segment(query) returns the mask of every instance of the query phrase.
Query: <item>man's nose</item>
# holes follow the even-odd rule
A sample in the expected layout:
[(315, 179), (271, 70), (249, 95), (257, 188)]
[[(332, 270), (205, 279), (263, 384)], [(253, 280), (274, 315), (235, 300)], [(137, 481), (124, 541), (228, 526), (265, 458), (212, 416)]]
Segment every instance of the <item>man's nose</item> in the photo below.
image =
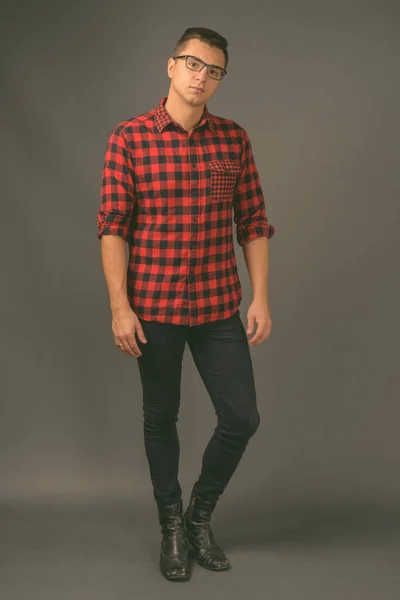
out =
[(207, 71), (207, 67), (204, 67), (202, 70), (197, 73), (197, 80), (200, 81), (204, 81), (206, 80), (208, 75)]

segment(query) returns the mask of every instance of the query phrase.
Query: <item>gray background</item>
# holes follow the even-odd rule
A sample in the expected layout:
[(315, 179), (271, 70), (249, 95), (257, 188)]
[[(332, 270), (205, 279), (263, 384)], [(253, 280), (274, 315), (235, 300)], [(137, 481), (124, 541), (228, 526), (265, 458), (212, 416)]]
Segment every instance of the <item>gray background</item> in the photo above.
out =
[[(229, 39), (229, 73), (208, 105), (211, 112), (238, 121), (249, 133), (266, 200), (267, 215), (277, 232), (270, 242), (270, 291), (272, 330), (269, 340), (251, 348), (262, 423), (213, 515), (214, 528), (236, 568), (228, 574), (213, 574), (197, 568), (197, 582), (224, 582), (218, 597), (260, 597), (270, 590), (272, 598), (398, 598), (400, 582), (393, 568), (398, 560), (399, 502), (399, 224), (399, 85), (400, 9), (396, 2), (173, 2), (83, 1), (2, 2), (1, 60), (2, 232), (0, 488), (4, 598), (117, 598), (154, 598), (159, 594), (188, 594), (188, 586), (170, 588), (156, 570), (160, 537), (143, 442), (140, 381), (135, 358), (121, 354), (114, 345), (107, 289), (103, 275), (96, 226), (102, 164), (108, 136), (116, 123), (154, 108), (168, 91), (167, 61), (178, 38), (190, 26), (209, 26)], [(181, 410), (178, 425), (181, 444), (180, 479), (186, 501), (200, 468), (202, 454), (216, 423), (212, 406), (188, 349), (184, 357)], [(240, 247), (234, 242), (244, 294), (240, 309), (244, 325), (252, 290)], [(353, 564), (345, 552), (361, 543), (363, 561)], [(336, 548), (336, 562), (322, 556)]]

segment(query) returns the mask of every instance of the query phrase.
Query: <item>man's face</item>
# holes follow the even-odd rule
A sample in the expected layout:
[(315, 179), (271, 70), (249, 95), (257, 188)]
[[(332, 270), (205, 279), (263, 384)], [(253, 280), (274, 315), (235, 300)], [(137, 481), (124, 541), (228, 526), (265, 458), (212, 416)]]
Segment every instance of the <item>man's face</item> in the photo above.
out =
[[(191, 106), (199, 106), (205, 104), (214, 93), (221, 82), (210, 77), (205, 66), (201, 71), (193, 71), (186, 67), (185, 59), (181, 59), (175, 60), (170, 58), (168, 62), (168, 75), (171, 80), (171, 85), (179, 96)], [(186, 45), (179, 53), (179, 55), (190, 55), (200, 59), (209, 64), (225, 67), (225, 59), (224, 52), (218, 48), (212, 47), (198, 39), (194, 39), (189, 41)], [(193, 88), (201, 88), (199, 91)]]

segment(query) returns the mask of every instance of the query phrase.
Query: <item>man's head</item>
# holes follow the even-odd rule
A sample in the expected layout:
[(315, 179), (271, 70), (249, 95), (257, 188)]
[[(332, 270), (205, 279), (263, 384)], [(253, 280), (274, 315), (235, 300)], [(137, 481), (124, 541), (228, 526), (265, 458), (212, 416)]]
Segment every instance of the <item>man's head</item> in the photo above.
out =
[[(199, 106), (205, 104), (214, 93), (221, 82), (219, 77), (224, 75), (228, 61), (227, 40), (213, 30), (200, 27), (187, 29), (176, 44), (172, 56), (168, 61), (168, 75), (171, 80), (171, 87), (183, 100), (192, 106)], [(213, 66), (203, 68), (201, 61)], [(190, 58), (172, 58), (185, 55)], [(195, 91), (197, 87), (201, 91)]]

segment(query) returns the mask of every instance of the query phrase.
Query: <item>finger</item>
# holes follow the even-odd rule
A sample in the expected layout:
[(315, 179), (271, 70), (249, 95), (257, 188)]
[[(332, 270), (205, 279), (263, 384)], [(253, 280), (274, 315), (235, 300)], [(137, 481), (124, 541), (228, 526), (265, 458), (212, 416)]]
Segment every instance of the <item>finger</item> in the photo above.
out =
[(266, 327), (261, 328), (259, 324), (257, 330), (257, 331), (253, 338), (248, 342), (252, 344), (257, 344), (264, 340), (265, 339), (266, 331)]
[(135, 356), (133, 350), (126, 339), (119, 338), (116, 343), (116, 344), (121, 351), (126, 354)]
[(136, 334), (142, 343), (147, 343), (147, 340), (145, 336), (144, 332), (139, 322), (136, 327)]
[(129, 348), (131, 354), (137, 357), (142, 355), (142, 353), (135, 340), (134, 336), (131, 337), (126, 339), (126, 342)]
[(118, 349), (122, 351), (124, 351), (123, 343), (121, 339), (119, 338), (114, 338), (115, 344)]
[(128, 346), (124, 345), (120, 345), (119, 348), (123, 353), (132, 355), (132, 351), (131, 350)]

